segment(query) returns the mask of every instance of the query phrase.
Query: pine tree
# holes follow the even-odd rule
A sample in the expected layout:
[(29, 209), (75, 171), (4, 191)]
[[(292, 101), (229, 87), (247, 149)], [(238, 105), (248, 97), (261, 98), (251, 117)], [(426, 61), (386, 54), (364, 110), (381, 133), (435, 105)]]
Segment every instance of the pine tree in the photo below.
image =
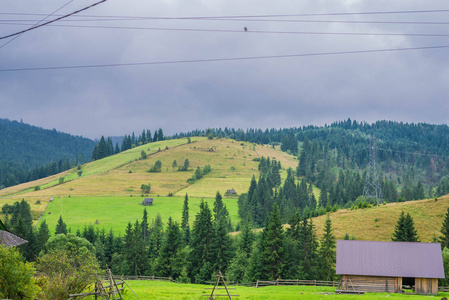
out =
[(210, 250), (213, 234), (212, 215), (207, 203), (201, 200), (200, 207), (200, 211), (195, 217), (191, 238), (191, 249), (192, 249), (189, 262), (190, 266), (189, 268), (190, 278), (194, 278), (196, 283), (204, 282), (210, 279), (213, 271), (210, 260)]
[(137, 220), (133, 228), (129, 222), (125, 236), (125, 255), (127, 270), (128, 275), (144, 275), (147, 270), (147, 255), (145, 249), (145, 245), (142, 237), (141, 226)]
[(38, 253), (43, 250), (45, 250), (45, 245), (48, 240), (50, 236), (50, 232), (47, 224), (45, 220), (42, 220), (40, 223), (39, 228), (37, 232), (37, 246), (38, 250), (37, 253)]
[(279, 210), (276, 204), (274, 204), (273, 209), (268, 219), (268, 221), (264, 230), (264, 235), (262, 241), (262, 248), (263, 250), (261, 254), (262, 258), (262, 263), (264, 267), (264, 271), (268, 277), (268, 278), (273, 280), (279, 278), (281, 274), (283, 266), (283, 262), (284, 248), (283, 250), (284, 237), (283, 224), (282, 224)]
[(145, 245), (148, 241), (149, 237), (149, 231), (148, 214), (146, 208), (144, 208), (142, 220), (141, 226), (142, 236), (145, 243)]
[(159, 251), (161, 247), (163, 236), (163, 225), (161, 217), (159, 213), (158, 213), (155, 218), (152, 222), (151, 227), (151, 232), (148, 244), (148, 256), (151, 262), (152, 261), (159, 255)]
[(181, 258), (182, 243), (181, 234), (179, 226), (177, 222), (173, 222), (171, 217), (169, 217), (166, 233), (159, 252), (159, 255), (156, 260), (155, 265), (155, 271), (159, 276), (176, 278), (181, 275), (182, 267), (182, 256)]
[(189, 212), (188, 197), (187, 192), (184, 201), (182, 215), (181, 228), (183, 231), (184, 236), (184, 240), (185, 244), (189, 244), (190, 237), (189, 218)]
[(318, 266), (318, 256), (317, 251), (318, 247), (318, 243), (314, 226), (311, 219), (309, 222), (307, 218), (303, 218), (300, 227), (299, 246), (300, 262), (298, 270), (298, 277), (301, 279), (310, 280), (318, 278), (319, 271)]
[(255, 236), (248, 222), (245, 222), (242, 226), (239, 236), (238, 246), (239, 250), (243, 251), (246, 255), (246, 258), (249, 258), (252, 250), (252, 246), (253, 246), (255, 240)]
[(225, 216), (219, 215), (218, 219), (215, 220), (214, 225), (214, 233), (211, 240), (210, 254), (210, 258), (212, 265), (213, 272), (217, 272), (219, 271), (226, 272), (228, 266), (233, 255), (233, 247), (232, 242), (228, 233), (227, 226), (227, 222)]
[(401, 242), (399, 241), (408, 242), (418, 242), (419, 240), (419, 236), (418, 238), (417, 232), (414, 227), (414, 223), (413, 219), (409, 213), (408, 212), (405, 216), (404, 211), (402, 211), (400, 216), (395, 227), (392, 238), (392, 241)]
[(286, 236), (284, 245), (285, 249), (285, 254), (284, 258), (285, 266), (283, 273), (284, 278), (298, 278), (300, 259), (300, 236), (301, 238), (300, 224), (301, 218), (299, 213), (296, 209), (291, 216), (288, 222), (290, 226), (286, 232)]
[(67, 225), (63, 222), (62, 217), (61, 215), (60, 218), (58, 220), (55, 231), (55, 234), (67, 234)]
[(442, 235), (440, 238), (441, 247), (444, 248), (446, 248), (445, 247), (449, 249), (449, 208), (448, 206), (447, 211), (445, 217), (442, 224), (441, 231)]
[(328, 214), (325, 222), (325, 226), (323, 236), (321, 240), (321, 244), (319, 252), (320, 260), (320, 267), (322, 275), (321, 278), (326, 281), (333, 281), (334, 279), (336, 258), (336, 251), (335, 253), (336, 241), (335, 237), (333, 234), (332, 223), (329, 214)]

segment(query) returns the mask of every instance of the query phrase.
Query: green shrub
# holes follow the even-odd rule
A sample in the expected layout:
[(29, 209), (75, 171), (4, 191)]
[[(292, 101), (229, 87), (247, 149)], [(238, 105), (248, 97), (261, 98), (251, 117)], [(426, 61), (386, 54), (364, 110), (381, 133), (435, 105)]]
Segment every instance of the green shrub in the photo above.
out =
[(97, 277), (100, 273), (100, 268), (98, 262), (92, 253), (86, 250), (84, 251), (74, 252), (66, 250), (52, 251), (39, 257), (36, 262), (36, 269), (41, 273), (39, 274), (42, 290), (42, 299), (61, 300), (69, 299), (69, 294), (73, 294), (82, 292), (94, 284)]
[(8, 248), (0, 246), (0, 299), (20, 299), (29, 298), (33, 299), (37, 295), (39, 288), (35, 283), (35, 273), (36, 271), (32, 264), (25, 261), (23, 257), (20, 253), (17, 248)]

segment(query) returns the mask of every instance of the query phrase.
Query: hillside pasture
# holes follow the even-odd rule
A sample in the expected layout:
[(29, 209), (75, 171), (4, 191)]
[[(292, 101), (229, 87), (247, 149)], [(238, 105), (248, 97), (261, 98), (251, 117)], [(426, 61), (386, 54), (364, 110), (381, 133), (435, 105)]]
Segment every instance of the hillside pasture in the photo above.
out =
[[(435, 200), (431, 199), (398, 203), (390, 203), (376, 207), (355, 210), (343, 209), (331, 214), (330, 216), (334, 230), (334, 234), (338, 239), (342, 239), (347, 232), (350, 237), (354, 237), (358, 240), (391, 241), (391, 237), (398, 219), (402, 211), (409, 213), (413, 218), (415, 226), (421, 242), (432, 242), (434, 235), (439, 238), (443, 219), (449, 206), (449, 194)], [(313, 219), (318, 232), (318, 236), (322, 236), (326, 216), (321, 216)]]
[[(71, 230), (71, 231), (82, 230), (86, 226), (92, 225), (100, 230), (104, 229), (108, 232), (111, 228), (116, 234), (124, 234), (128, 222), (134, 224), (137, 219), (141, 223), (144, 207), (147, 210), (149, 223), (159, 213), (164, 224), (166, 224), (170, 215), (174, 221), (181, 222), (184, 197), (154, 197), (153, 205), (149, 206), (140, 205), (145, 197), (63, 197), (61, 198), (55, 198), (48, 206), (42, 218), (46, 221), (52, 233), (53, 233), (60, 215)], [(238, 208), (236, 199), (223, 199), (228, 210), (234, 226), (239, 222), (239, 218), (237, 214)], [(189, 220), (192, 226), (196, 215), (199, 211), (199, 205), (202, 198), (189, 197)], [(213, 203), (214, 199), (205, 197), (204, 201), (208, 203), (210, 209), (213, 210)], [(98, 220), (98, 224), (94, 223)]]

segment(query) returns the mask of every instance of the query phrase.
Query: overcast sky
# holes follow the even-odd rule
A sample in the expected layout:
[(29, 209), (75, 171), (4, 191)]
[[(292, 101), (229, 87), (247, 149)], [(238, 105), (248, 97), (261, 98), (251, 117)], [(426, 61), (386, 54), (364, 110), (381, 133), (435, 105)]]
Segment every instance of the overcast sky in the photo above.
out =
[[(448, 0), (434, 1), (348, 0), (330, 1), (199, 0), (131, 1), (109, 0), (82, 13), (23, 34), (8, 44), (11, 39), (0, 39), (0, 118), (23, 121), (30, 124), (92, 138), (129, 134), (147, 129), (163, 128), (165, 134), (211, 127), (257, 128), (288, 127), (313, 124), (319, 125), (349, 118), (369, 122), (383, 119), (407, 122), (449, 124), (449, 48), (289, 57), (265, 59), (237, 60), (90, 68), (23, 71), (3, 71), (13, 69), (141, 63), (312, 54), (421, 47), (449, 46), (449, 24), (422, 24), (423, 22), (440, 23), (449, 22), (449, 11), (377, 14), (333, 14), (350, 13), (449, 10)], [(2, 0), (0, 11), (0, 37), (28, 28), (66, 4), (56, 15), (67, 14), (97, 2), (84, 0)], [(218, 17), (236, 16), (230, 20), (181, 19), (195, 17)], [(165, 19), (137, 19), (128, 17), (156, 17)], [(370, 35), (355, 35), (346, 33), (362, 33)], [(155, 28), (184, 30), (154, 30)], [(288, 17), (272, 15), (301, 15)]]

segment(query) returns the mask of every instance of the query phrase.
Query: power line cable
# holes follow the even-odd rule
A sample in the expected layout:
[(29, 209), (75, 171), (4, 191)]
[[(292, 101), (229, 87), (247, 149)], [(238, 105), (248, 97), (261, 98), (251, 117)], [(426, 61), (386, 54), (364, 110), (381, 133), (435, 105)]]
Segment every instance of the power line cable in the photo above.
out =
[(378, 53), (400, 51), (426, 50), (435, 49), (445, 49), (449, 48), (449, 45), (441, 45), (437, 46), (416, 47), (402, 48), (379, 49), (365, 50), (342, 51), (332, 52), (305, 53), (301, 54), (278, 55), (264, 56), (239, 57), (223, 58), (201, 59), (184, 60), (164, 61), (146, 62), (128, 63), (106, 64), (85, 65), (69, 66), (40, 67), (28, 68), (22, 68), (0, 69), (0, 72), (34, 71), (51, 70), (76, 69), (93, 68), (116, 67), (132, 66), (155, 65), (180, 64), (191, 63), (217, 62), (232, 61), (254, 60), (269, 59), (283, 58), (306, 57), (320, 56), (337, 55), (359, 54), (372, 53)]
[[(437, 9), (433, 10), (415, 10), (383, 11), (361, 12), (351, 12), (329, 13), (317, 13), (295, 14), (275, 14), (253, 15), (242, 15), (220, 16), (205, 16), (183, 17), (155, 17), (123, 16), (116, 16), (84, 15), (80, 15), (77, 17), (101, 17), (106, 18), (110, 17), (117, 18), (123, 18), (146, 19), (174, 19), (178, 20), (187, 19), (213, 19), (240, 18), (244, 18), (285, 17), (298, 17), (321, 16), (333, 16), (356, 15), (370, 15), (393, 14), (411, 14), (420, 13), (418, 14), (427, 13), (444, 13), (449, 12), (449, 9)], [(22, 13), (18, 13), (4, 12), (0, 14), (1, 15), (38, 15), (40, 14)]]
[(0, 36), (0, 40), (3, 39), (9, 38), (18, 35), (20, 35), (26, 32), (42, 27), (57, 21), (68, 17), (73, 15), (91, 8), (102, 3), (108, 1), (106, 0), (102, 0), (98, 2), (86, 7), (66, 15), (60, 17), (50, 21), (34, 26), (31, 27), (27, 29), (8, 35), (1, 37)]
[[(224, 18), (226, 19), (214, 18), (202, 18), (200, 19), (183, 19), (183, 20), (206, 21), (221, 21), (254, 22), (272, 22), (295, 23), (335, 23), (358, 24), (390, 24), (413, 25), (449, 25), (449, 22), (423, 21), (368, 21), (346, 20), (298, 20), (264, 19), (232, 19)], [(146, 19), (129, 17), (129, 18), (122, 17), (112, 18), (92, 19), (82, 19), (60, 20), (66, 22), (89, 22), (112, 21), (131, 21), (154, 20), (166, 20), (166, 18), (152, 18)], [(0, 22), (33, 22), (36, 20), (7, 19), (3, 19), (5, 20), (0, 20)], [(172, 20), (179, 20), (177, 19), (169, 19)]]
[[(42, 20), (40, 20), (32, 26), (35, 26), (46, 20), (48, 18), (53, 15), (57, 12), (62, 9), (68, 5), (75, 0), (71, 0), (65, 4), (50, 14), (46, 15)], [(1, 44), (0, 49), (2, 48), (16, 39), (22, 35), (23, 33), (17, 35), (16, 36), (2, 45)]]
[[(230, 33), (257, 34), (286, 34), (309, 35), (333, 35), (366, 36), (404, 36), (427, 37), (449, 37), (449, 34), (417, 33), (367, 33), (345, 32), (329, 32), (307, 31), (278, 31), (256, 30), (250, 30), (246, 31), (240, 30), (216, 29), (185, 28), (175, 28), (153, 27), (139, 27), (117, 26), (82, 25), (64, 25), (56, 24), (54, 25), (47, 25), (55, 27), (78, 28), (88, 28), (111, 29), (140, 30), (167, 31), (199, 32), (207, 32)], [(1, 24), (10, 24), (8, 23), (0, 23)], [(12, 24), (15, 25), (23, 25), (21, 24)]]

